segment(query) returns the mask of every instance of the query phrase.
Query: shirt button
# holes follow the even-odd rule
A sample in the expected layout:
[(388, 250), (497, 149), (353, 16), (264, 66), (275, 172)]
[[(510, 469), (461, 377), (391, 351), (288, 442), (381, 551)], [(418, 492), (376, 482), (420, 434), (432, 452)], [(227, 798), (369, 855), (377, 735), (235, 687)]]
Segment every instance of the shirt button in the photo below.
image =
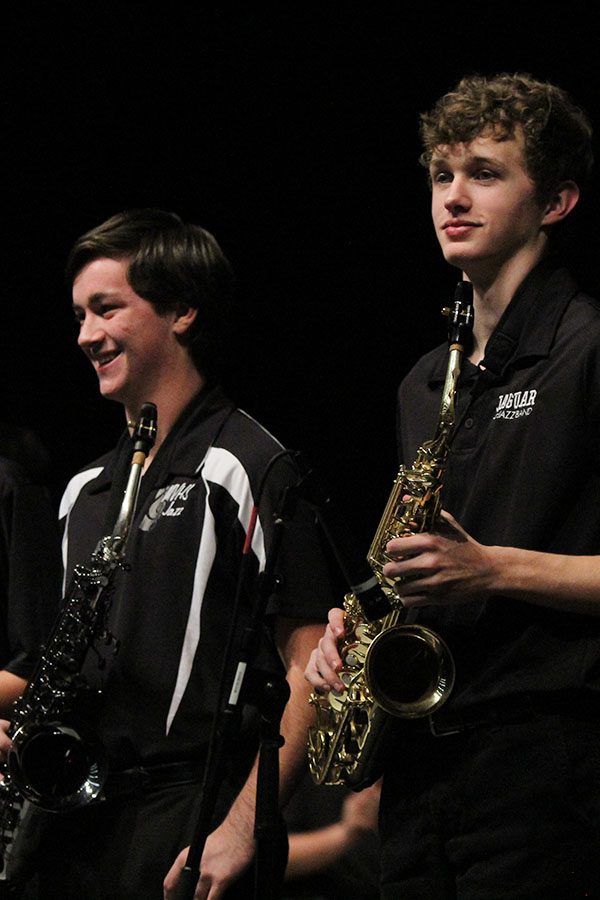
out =
[(471, 417), (469, 417), (465, 419), (464, 423), (464, 427), (468, 429), (472, 428), (474, 424), (474, 419)]

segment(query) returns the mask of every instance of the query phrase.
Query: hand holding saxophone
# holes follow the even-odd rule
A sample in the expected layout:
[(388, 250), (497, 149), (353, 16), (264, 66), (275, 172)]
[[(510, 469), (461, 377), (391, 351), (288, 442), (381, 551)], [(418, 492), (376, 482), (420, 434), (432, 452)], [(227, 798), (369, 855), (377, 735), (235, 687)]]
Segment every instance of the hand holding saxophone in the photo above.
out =
[(496, 559), (493, 547), (483, 545), (474, 540), (448, 512), (441, 512), (440, 517), (442, 527), (427, 533), (420, 533), (390, 540), (386, 547), (386, 554), (394, 559), (384, 565), (383, 570), (386, 577), (402, 583), (402, 602), (404, 607), (437, 605), (444, 606), (465, 603), (488, 596), (496, 587)]
[(344, 634), (344, 611), (340, 608), (332, 608), (328, 615), (328, 625), (318, 645), (312, 652), (305, 670), (305, 677), (318, 692), (343, 691), (345, 687), (339, 678), (338, 673), (342, 666), (342, 662), (339, 652), (339, 642)]
[(8, 733), (10, 728), (10, 723), (8, 720), (0, 719), (0, 761), (5, 762), (8, 751), (11, 749), (12, 741)]
[[(402, 602), (404, 607), (419, 606), (461, 604), (490, 595), (496, 584), (497, 568), (494, 548), (480, 544), (467, 534), (449, 513), (441, 512), (441, 520), (449, 526), (432, 533), (422, 533), (391, 540), (386, 547), (387, 555), (396, 559), (384, 566), (383, 571), (386, 577), (402, 582)], [(340, 691), (345, 688), (337, 675), (343, 664), (339, 654), (339, 642), (344, 633), (344, 611), (340, 608), (332, 608), (329, 613), (327, 627), (317, 647), (313, 650), (305, 671), (305, 677), (318, 692)]]

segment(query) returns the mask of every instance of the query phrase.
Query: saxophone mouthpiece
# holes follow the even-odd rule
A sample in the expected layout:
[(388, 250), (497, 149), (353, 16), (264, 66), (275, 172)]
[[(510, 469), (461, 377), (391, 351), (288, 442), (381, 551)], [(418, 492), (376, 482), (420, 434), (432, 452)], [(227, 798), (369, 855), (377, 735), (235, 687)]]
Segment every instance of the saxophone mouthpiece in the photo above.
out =
[(154, 444), (156, 438), (157, 428), (157, 408), (155, 404), (150, 402), (145, 402), (142, 406), (137, 424), (133, 434), (134, 448), (134, 452), (142, 451), (146, 456)]
[(453, 300), (453, 305), (446, 314), (451, 318), (448, 324), (448, 343), (462, 345), (463, 350), (470, 343), (473, 326), (473, 285), (467, 281), (459, 281), (456, 287)]

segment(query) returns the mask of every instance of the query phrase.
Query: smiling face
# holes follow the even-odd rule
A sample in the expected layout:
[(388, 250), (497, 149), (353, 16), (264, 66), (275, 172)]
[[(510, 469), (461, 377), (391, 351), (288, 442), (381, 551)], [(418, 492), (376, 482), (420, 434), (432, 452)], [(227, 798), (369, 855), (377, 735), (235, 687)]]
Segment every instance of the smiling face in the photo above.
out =
[(508, 266), (523, 264), (528, 269), (544, 252), (547, 238), (543, 229), (545, 211), (536, 195), (536, 186), (526, 170), (522, 134), (518, 131), (515, 138), (501, 141), (495, 140), (492, 134), (478, 137), (469, 143), (438, 147), (431, 160), (430, 171), (432, 190), (432, 217), (436, 233), (446, 261), (464, 270), (471, 279), (491, 279)]
[(142, 403), (158, 394), (168, 383), (186, 351), (177, 339), (177, 334), (181, 332), (181, 318), (174, 312), (159, 316), (151, 304), (136, 294), (127, 281), (128, 260), (100, 258), (92, 261), (79, 272), (73, 283), (73, 308), (80, 327), (78, 343), (92, 364), (98, 377), (100, 391), (103, 396), (123, 403), (129, 416), (136, 415)]

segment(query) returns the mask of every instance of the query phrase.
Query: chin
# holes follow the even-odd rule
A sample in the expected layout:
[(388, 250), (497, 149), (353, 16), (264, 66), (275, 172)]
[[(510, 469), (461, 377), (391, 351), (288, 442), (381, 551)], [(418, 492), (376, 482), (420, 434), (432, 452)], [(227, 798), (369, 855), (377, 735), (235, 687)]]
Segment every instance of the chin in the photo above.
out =
[(446, 262), (451, 265), (462, 270), (466, 266), (475, 261), (477, 255), (471, 252), (471, 253), (464, 247), (460, 247), (456, 245), (451, 245), (453, 246), (443, 248), (443, 254)]
[(104, 385), (100, 384), (100, 392), (101, 396), (105, 399), (123, 403), (124, 402), (123, 397), (122, 389), (116, 386)]
[(452, 256), (445, 255), (445, 261), (450, 265), (462, 271), (469, 265), (470, 259), (468, 256), (462, 255), (450, 255)]

